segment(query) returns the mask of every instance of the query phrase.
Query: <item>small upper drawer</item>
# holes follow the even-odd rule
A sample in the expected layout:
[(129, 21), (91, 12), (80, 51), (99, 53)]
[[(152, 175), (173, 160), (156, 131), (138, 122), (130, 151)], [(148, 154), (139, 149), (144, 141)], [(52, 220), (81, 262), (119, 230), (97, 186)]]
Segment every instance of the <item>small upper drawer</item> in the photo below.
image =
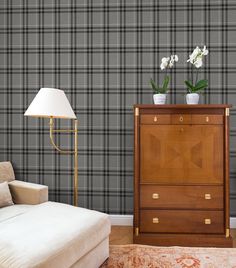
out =
[(223, 116), (221, 115), (210, 115), (204, 114), (206, 115), (192, 115), (192, 124), (223, 124)]
[(191, 124), (191, 115), (189, 114), (173, 114), (171, 117), (171, 123), (174, 124)]
[(141, 124), (170, 124), (171, 122), (171, 118), (169, 114), (153, 114), (151, 115), (141, 115)]
[(214, 114), (215, 115), (209, 114), (143, 114), (145, 115), (141, 115), (140, 123), (143, 124), (148, 124), (161, 125), (165, 124), (182, 125), (190, 125), (192, 124), (197, 125), (218, 125), (223, 124), (223, 116)]

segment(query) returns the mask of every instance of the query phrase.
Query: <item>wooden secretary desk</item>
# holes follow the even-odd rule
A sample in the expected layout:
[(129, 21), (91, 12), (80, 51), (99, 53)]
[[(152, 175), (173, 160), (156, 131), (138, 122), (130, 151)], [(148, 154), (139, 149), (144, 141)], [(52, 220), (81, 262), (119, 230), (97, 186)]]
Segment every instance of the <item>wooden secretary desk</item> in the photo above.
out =
[(134, 114), (135, 127), (134, 156), (134, 243), (167, 246), (199, 246), (232, 247), (232, 240), (229, 227), (229, 111), (230, 105), (134, 105)]

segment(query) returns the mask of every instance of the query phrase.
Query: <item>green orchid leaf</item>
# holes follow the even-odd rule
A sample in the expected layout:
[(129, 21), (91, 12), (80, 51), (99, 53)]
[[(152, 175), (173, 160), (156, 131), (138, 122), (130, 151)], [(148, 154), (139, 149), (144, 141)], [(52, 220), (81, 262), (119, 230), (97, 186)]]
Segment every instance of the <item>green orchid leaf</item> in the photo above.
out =
[(206, 86), (198, 87), (200, 88), (195, 88), (194, 91), (195, 92), (205, 89), (207, 85)]
[(170, 76), (165, 76), (163, 83), (163, 88), (162, 86), (163, 92), (164, 94), (167, 90), (168, 85), (170, 80)]
[(207, 86), (208, 82), (209, 81), (202, 79), (204, 80), (200, 80), (196, 83), (195, 88), (198, 88), (203, 86)]
[(203, 89), (207, 87), (208, 85), (208, 81), (206, 80), (202, 80), (198, 81), (198, 82), (195, 86), (194, 92), (195, 90), (195, 92)]
[(151, 80), (150, 78), (150, 85), (152, 89), (156, 92), (158, 91), (158, 87), (152, 78)]
[(192, 91), (193, 93), (195, 88), (190, 81), (186, 80), (184, 81), (186, 85), (189, 89), (188, 91), (191, 93)]
[(156, 94), (161, 94), (159, 93), (163, 94), (166, 93), (166, 89), (162, 87), (160, 87), (158, 86), (153, 79), (150, 79), (150, 85), (153, 90)]
[(164, 94), (166, 93), (167, 89), (163, 88), (159, 88), (159, 93)]

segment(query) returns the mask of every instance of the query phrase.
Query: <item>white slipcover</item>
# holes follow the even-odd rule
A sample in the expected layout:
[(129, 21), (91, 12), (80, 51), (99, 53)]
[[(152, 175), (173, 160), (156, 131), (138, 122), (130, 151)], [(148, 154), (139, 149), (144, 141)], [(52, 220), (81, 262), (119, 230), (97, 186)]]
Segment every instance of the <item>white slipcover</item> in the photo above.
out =
[(79, 208), (64, 204), (52, 202), (47, 202), (37, 205), (29, 209), (22, 207), (26, 211), (15, 216), (6, 217), (0, 223), (0, 268), (31, 268), (35, 267), (40, 268), (63, 268), (71, 266), (105, 239), (109, 236), (110, 230), (110, 223), (108, 215), (95, 211)]

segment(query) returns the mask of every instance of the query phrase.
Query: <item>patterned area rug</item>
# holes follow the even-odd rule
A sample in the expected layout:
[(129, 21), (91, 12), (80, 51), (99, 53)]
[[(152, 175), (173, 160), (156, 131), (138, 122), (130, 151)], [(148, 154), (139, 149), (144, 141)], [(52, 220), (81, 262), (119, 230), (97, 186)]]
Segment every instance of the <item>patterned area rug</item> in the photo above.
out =
[(157, 247), (141, 245), (118, 245), (116, 246), (110, 246), (110, 256), (108, 260), (103, 264), (101, 268), (173, 268), (171, 267), (178, 268), (236, 268), (236, 248), (229, 249), (217, 248), (201, 248), (179, 247)]

